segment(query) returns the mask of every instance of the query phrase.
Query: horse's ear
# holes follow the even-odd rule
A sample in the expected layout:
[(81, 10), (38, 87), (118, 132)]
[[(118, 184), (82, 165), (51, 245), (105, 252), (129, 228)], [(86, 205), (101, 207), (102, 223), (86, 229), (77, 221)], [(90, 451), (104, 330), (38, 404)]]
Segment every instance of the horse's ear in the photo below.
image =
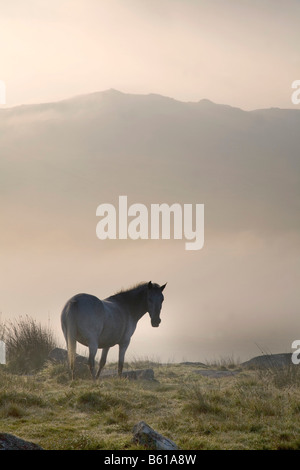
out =
[(165, 284), (160, 287), (161, 291), (163, 291), (167, 284), (166, 282)]
[(148, 284), (148, 288), (151, 289), (153, 286), (151, 280)]

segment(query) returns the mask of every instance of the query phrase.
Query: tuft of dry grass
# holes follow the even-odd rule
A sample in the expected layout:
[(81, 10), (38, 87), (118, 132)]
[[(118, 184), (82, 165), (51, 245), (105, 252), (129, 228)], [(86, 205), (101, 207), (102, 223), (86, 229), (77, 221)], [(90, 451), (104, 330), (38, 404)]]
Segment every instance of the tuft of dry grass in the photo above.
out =
[(1, 329), (4, 340), (6, 344), (6, 351), (8, 366), (11, 372), (24, 374), (25, 373), (31, 373), (40, 369), (43, 367), (48, 357), (49, 352), (56, 346), (56, 343), (52, 331), (48, 328), (44, 327), (33, 319), (27, 316), (24, 318), (21, 317), (13, 322), (10, 323)]

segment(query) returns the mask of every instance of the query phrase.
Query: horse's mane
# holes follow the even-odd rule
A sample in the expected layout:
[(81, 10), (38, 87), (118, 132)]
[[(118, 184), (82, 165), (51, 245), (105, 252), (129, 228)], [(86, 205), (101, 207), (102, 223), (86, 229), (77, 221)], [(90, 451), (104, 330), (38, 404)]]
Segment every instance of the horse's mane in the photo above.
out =
[[(122, 288), (122, 289), (118, 291), (110, 297), (114, 297), (128, 294), (136, 294), (148, 287), (149, 282), (141, 282), (139, 283), (138, 283), (129, 288), (125, 289)], [(155, 283), (152, 283), (152, 285), (155, 289), (155, 287), (159, 287), (159, 284)]]

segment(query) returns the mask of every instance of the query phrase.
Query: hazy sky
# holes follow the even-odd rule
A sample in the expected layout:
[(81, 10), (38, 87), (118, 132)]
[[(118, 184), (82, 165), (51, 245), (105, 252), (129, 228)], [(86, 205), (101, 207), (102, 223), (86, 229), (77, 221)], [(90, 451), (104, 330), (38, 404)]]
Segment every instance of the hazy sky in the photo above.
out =
[(300, 42), (300, 4), (298, 0), (74, 0), (0, 0), (0, 80), (4, 80), (7, 88), (6, 97), (7, 106), (59, 100), (78, 94), (114, 88), (127, 93), (157, 93), (185, 101), (197, 101), (203, 98), (247, 109), (270, 107), (295, 107), (291, 102), (291, 83), (299, 78), (300, 62), (299, 46)]
[[(299, 314), (299, 235), (297, 223), (299, 211), (298, 157), (299, 147), (297, 113), (272, 111), (248, 114), (202, 102), (197, 120), (185, 121), (193, 105), (181, 115), (182, 104), (151, 97), (136, 108), (138, 99), (112, 92), (72, 100), (66, 105), (8, 110), (0, 114), (0, 188), (1, 232), (0, 311), (5, 319), (21, 314), (52, 321), (61, 337), (59, 311), (70, 296), (83, 291), (103, 297), (139, 281), (168, 282), (161, 329), (149, 329), (149, 317), (143, 318), (140, 331), (134, 338), (130, 354), (154, 356), (156, 352), (164, 359), (204, 360), (206, 356), (233, 354), (244, 359), (259, 352), (256, 342), (276, 352), (290, 352), (290, 343), (299, 337), (296, 326)], [(6, 108), (22, 104), (43, 103), (114, 88), (126, 94), (160, 94), (182, 101), (198, 101), (204, 98), (248, 110), (273, 107), (300, 109), (291, 102), (292, 82), (300, 78), (300, 0), (0, 0), (0, 78), (6, 85)], [(96, 206), (128, 193), (132, 202), (197, 202), (206, 204), (204, 250), (190, 254), (172, 244), (124, 244), (107, 248), (95, 236)], [(232, 227), (228, 232), (225, 223), (229, 211)], [(212, 220), (218, 220), (217, 229), (210, 226)], [(215, 196), (210, 200), (204, 190)]]

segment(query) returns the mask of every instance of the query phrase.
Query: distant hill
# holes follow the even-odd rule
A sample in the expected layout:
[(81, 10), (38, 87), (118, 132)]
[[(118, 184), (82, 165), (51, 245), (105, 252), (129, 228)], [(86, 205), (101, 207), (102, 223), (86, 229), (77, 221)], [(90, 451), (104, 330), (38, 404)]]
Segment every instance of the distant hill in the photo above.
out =
[(86, 215), (85, 203), (92, 203), (94, 212), (95, 203), (115, 201), (119, 194), (127, 194), (132, 201), (136, 198), (141, 202), (204, 202), (206, 206), (206, 229), (211, 230), (288, 230), (299, 228), (300, 190), (300, 170), (299, 147), (300, 110), (270, 109), (247, 111), (202, 100), (198, 102), (181, 102), (159, 95), (131, 95), (112, 90), (79, 96), (54, 103), (28, 105), (0, 110), (0, 182), (5, 215), (19, 201), (35, 213), (36, 200), (43, 205), (48, 220), (68, 212), (70, 220), (79, 214)]

